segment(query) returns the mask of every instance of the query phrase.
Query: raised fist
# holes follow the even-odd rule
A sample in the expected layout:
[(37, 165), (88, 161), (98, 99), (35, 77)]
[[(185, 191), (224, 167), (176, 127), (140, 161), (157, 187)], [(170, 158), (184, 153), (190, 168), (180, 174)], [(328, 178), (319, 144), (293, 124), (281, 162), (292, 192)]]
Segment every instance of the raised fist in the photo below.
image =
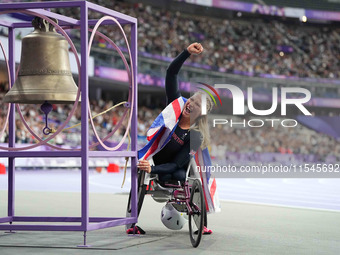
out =
[(200, 43), (194, 42), (196, 43), (193, 43), (187, 47), (188, 52), (191, 54), (201, 54), (199, 53), (203, 52), (203, 47)]

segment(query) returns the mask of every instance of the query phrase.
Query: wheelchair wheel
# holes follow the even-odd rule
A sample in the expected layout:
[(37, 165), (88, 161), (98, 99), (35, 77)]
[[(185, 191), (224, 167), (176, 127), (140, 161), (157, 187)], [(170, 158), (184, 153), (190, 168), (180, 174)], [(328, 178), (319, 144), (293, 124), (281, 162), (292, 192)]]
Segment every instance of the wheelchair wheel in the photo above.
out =
[[(138, 216), (140, 213), (141, 209), (144, 199), (146, 192), (147, 185), (144, 184), (145, 173), (144, 171), (140, 171), (138, 174), (138, 179), (137, 186), (138, 184), (137, 190), (138, 208)], [(128, 201), (127, 208), (126, 216), (129, 217), (131, 216), (131, 191), (130, 189), (129, 197)], [(133, 226), (131, 225), (126, 225), (126, 227), (127, 229)]]
[(193, 212), (193, 214), (189, 214), (189, 229), (190, 239), (193, 247), (197, 248), (201, 240), (203, 228), (204, 228), (204, 220), (206, 212), (206, 210), (204, 200), (203, 191), (201, 183), (197, 180), (196, 179), (193, 183), (191, 190), (190, 199), (190, 203), (191, 209)]

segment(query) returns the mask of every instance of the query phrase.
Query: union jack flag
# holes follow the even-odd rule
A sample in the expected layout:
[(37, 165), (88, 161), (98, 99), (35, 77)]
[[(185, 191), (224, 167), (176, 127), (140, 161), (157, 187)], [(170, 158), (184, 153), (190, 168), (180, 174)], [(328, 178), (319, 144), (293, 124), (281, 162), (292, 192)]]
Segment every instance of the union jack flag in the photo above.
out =
[[(179, 97), (168, 105), (157, 117), (147, 132), (147, 140), (149, 141), (145, 147), (138, 151), (138, 158), (141, 160), (148, 160), (159, 151), (163, 148), (170, 139), (178, 124), (179, 118), (181, 114), (187, 99), (183, 97)], [(199, 172), (202, 183), (206, 204), (207, 212), (216, 212), (220, 211), (220, 205), (216, 189), (216, 181), (209, 171), (201, 171)], [(196, 165), (201, 167), (198, 169), (203, 169), (204, 166), (211, 166), (211, 161), (210, 156), (207, 148), (203, 150), (200, 149), (196, 152), (195, 157)], [(192, 154), (194, 152), (189, 152)]]
[(138, 158), (142, 160), (146, 160), (154, 155), (165, 146), (170, 139), (173, 133), (177, 126), (182, 110), (187, 99), (183, 97), (180, 97), (170, 103), (157, 117), (150, 127), (147, 132), (147, 140), (150, 142), (138, 152)]
[(214, 212), (220, 212), (221, 210), (219, 199), (218, 197), (216, 181), (215, 177), (211, 174), (209, 166), (213, 165), (212, 164), (208, 149), (209, 148), (206, 148), (202, 150), (200, 149), (198, 150), (195, 155), (196, 169), (199, 170), (199, 173), (202, 183), (203, 190), (206, 204), (206, 208), (207, 212), (211, 213)]

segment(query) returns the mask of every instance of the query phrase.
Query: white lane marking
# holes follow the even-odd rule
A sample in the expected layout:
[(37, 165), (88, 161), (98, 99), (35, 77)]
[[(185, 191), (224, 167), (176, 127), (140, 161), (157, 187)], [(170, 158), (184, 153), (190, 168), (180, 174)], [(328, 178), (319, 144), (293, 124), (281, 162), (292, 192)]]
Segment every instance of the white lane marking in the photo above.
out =
[(220, 199), (221, 201), (228, 202), (235, 202), (245, 204), (262, 205), (269, 206), (273, 206), (289, 208), (298, 209), (304, 209), (309, 210), (324, 211), (331, 212), (340, 213), (340, 209), (338, 210), (331, 209), (327, 209), (315, 207), (311, 207), (297, 206), (287, 205), (267, 203), (255, 202), (238, 200), (226, 199)]
[(340, 178), (329, 178), (325, 179), (318, 179), (318, 182), (323, 185), (327, 185), (332, 184), (335, 182), (337, 182), (334, 184), (339, 184), (340, 182)]
[[(329, 185), (326, 187), (317, 183), (310, 184), (303, 181), (304, 182), (298, 183), (285, 185), (282, 181), (281, 183), (276, 183), (274, 187), (276, 191), (277, 190), (283, 190), (286, 192), (287, 190), (299, 193), (305, 193), (309, 195), (312, 193), (322, 193), (326, 192), (329, 194), (330, 191), (333, 194), (337, 194), (340, 190), (340, 182)], [(256, 187), (252, 186), (236, 185), (228, 180), (224, 180), (226, 181), (218, 181), (217, 184), (217, 188), (224, 187), (233, 188), (233, 187), (237, 188), (241, 188), (241, 187), (247, 190), (252, 190), (272, 191), (258, 182)]]
[(291, 190), (287, 191), (286, 189), (276, 190), (262, 190), (252, 189), (251, 191), (247, 190), (238, 190), (236, 193), (234, 189), (233, 189), (229, 187), (217, 187), (217, 190), (219, 193), (223, 193), (228, 195), (233, 193), (238, 194), (253, 194), (251, 195), (258, 194), (262, 195), (265, 194), (271, 196), (287, 197), (288, 196), (308, 198), (308, 199), (313, 198), (314, 198), (340, 200), (340, 199), (339, 195), (334, 194), (334, 192), (330, 193), (329, 192), (325, 193), (316, 192), (316, 190), (302, 191)]
[(254, 199), (265, 200), (269, 200), (279, 202), (277, 201), (284, 202), (292, 203), (296, 202), (301, 203), (314, 204), (323, 205), (339, 207), (340, 209), (340, 207), (339, 203), (330, 203), (316, 202), (303, 200), (291, 199), (287, 200), (289, 199), (276, 198), (278, 197), (274, 198), (262, 197), (246, 195), (238, 194), (234, 196), (249, 198)]

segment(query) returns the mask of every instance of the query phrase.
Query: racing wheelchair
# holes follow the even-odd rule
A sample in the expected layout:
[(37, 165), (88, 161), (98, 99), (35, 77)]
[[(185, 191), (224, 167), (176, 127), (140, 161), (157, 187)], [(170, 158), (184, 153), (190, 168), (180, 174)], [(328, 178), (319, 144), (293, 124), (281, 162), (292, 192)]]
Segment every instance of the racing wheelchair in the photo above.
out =
[[(146, 194), (150, 194), (155, 201), (166, 204), (162, 211), (162, 222), (170, 229), (178, 230), (182, 228), (185, 222), (181, 221), (179, 215), (183, 214), (187, 216), (188, 220), (190, 240), (193, 247), (197, 247), (200, 243), (204, 226), (204, 222), (206, 218), (206, 209), (201, 180), (199, 176), (194, 158), (191, 156), (186, 173), (186, 180), (181, 182), (175, 180), (167, 182), (160, 182), (157, 175), (153, 175), (142, 171), (138, 171), (138, 216), (139, 214)], [(131, 215), (131, 192), (130, 192), (127, 209), (127, 216)], [(168, 210), (174, 210), (171, 215), (167, 215)], [(172, 219), (172, 224), (167, 224), (166, 221)]]

